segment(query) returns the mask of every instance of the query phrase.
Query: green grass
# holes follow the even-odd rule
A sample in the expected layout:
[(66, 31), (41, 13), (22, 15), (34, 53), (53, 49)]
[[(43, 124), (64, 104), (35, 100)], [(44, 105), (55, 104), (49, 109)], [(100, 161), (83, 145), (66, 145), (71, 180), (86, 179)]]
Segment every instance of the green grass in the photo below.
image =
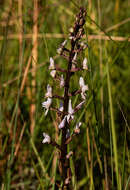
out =
[[(42, 37), (38, 38), (38, 59), (36, 65), (36, 94), (32, 94), (32, 65), (30, 66), (23, 91), (20, 90), (27, 63), (32, 51), (32, 38), (23, 38), (22, 43), (22, 49), (19, 54), (19, 39), (14, 37), (9, 40), (9, 36), (13, 34), (18, 34), (19, 30), (18, 11), (18, 3), (13, 1), (11, 9), (8, 0), (4, 0), (0, 5), (0, 107), (0, 189), (4, 190), (17, 189), (35, 189), (39, 190), (50, 189), (54, 189), (60, 178), (58, 170), (58, 151), (49, 145), (42, 145), (42, 133), (46, 132), (59, 143), (61, 137), (58, 137), (57, 127), (59, 122), (55, 113), (50, 110), (47, 117), (45, 117), (41, 104), (43, 102), (47, 84), (55, 85), (54, 90), (60, 94), (59, 90), (50, 76), (48, 71), (49, 61), (49, 57), (55, 57), (55, 62), (59, 65), (65, 67), (66, 61), (58, 56), (56, 57), (56, 50), (64, 39), (64, 36), (58, 37), (50, 36), (48, 39), (45, 34), (48, 33), (57, 35), (58, 34), (69, 34), (69, 28), (74, 24), (74, 17), (78, 10), (74, 3), (78, 4), (78, 6), (85, 6), (87, 10), (86, 24), (85, 29), (85, 36), (84, 40), (88, 43), (88, 48), (78, 58), (80, 63), (86, 55), (88, 62), (89, 71), (81, 72), (74, 76), (71, 87), (73, 90), (78, 88), (79, 77), (83, 75), (89, 86), (86, 103), (83, 110), (76, 113), (76, 121), (82, 121), (81, 133), (69, 145), (69, 150), (75, 152), (70, 160), (70, 164), (72, 171), (72, 189), (77, 190), (95, 190), (99, 189), (126, 190), (130, 189), (130, 153), (129, 149), (130, 133), (130, 103), (129, 99), (130, 85), (130, 80), (129, 75), (130, 71), (129, 56), (130, 49), (129, 34), (129, 21), (108, 32), (105, 32), (108, 28), (130, 17), (128, 9), (129, 4), (128, 0), (124, 1), (100, 1), (100, 10), (96, 1), (65, 1), (46, 1), (39, 1), (38, 32), (42, 34)], [(31, 34), (33, 26), (33, 1), (24, 1), (22, 6), (23, 34)], [(33, 102), (36, 106), (35, 119), (35, 130), (31, 136), (30, 129), (31, 122), (30, 115), (30, 106)], [(89, 35), (101, 35), (101, 31), (111, 39), (109, 41), (95, 39), (89, 40)], [(79, 97), (75, 96), (72, 100), (73, 106), (77, 105)], [(126, 38), (122, 41), (112, 40), (111, 36)], [(104, 127), (102, 121), (102, 106), (104, 111)], [(23, 127), (25, 128), (20, 142), (19, 140)], [(102, 79), (100, 73), (100, 62), (102, 65)], [(17, 155), (15, 153), (18, 143), (20, 143)], [(101, 90), (103, 90), (103, 104), (101, 100)], [(54, 101), (55, 106), (59, 105), (59, 101)], [(74, 121), (71, 126), (71, 130), (75, 125)], [(104, 161), (104, 153), (106, 156), (106, 164)], [(108, 189), (105, 184), (108, 182)], [(105, 164), (107, 169), (105, 172)], [(1, 36), (4, 36), (2, 41)]]

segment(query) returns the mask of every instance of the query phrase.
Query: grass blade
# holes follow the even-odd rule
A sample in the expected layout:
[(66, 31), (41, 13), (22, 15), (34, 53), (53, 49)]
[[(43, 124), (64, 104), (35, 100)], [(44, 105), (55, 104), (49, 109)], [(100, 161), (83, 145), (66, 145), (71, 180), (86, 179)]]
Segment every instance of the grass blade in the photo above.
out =
[(109, 65), (107, 61), (107, 77), (108, 93), (109, 98), (110, 112), (111, 122), (112, 138), (113, 144), (114, 158), (115, 166), (116, 174), (117, 188), (118, 190), (122, 189), (120, 187), (119, 174), (118, 163), (118, 159), (117, 144), (116, 133), (114, 120), (113, 105), (112, 99), (111, 86), (110, 80), (109, 69)]

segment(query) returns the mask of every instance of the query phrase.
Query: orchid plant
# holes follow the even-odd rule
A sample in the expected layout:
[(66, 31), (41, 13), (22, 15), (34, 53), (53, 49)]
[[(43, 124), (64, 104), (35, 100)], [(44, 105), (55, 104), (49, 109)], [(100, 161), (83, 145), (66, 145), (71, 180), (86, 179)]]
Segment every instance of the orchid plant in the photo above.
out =
[[(44, 138), (42, 142), (43, 144), (46, 143), (50, 144), (58, 149), (60, 153), (59, 160), (59, 164), (60, 168), (59, 170), (62, 180), (61, 190), (62, 189), (70, 189), (71, 179), (71, 171), (69, 162), (69, 158), (73, 155), (73, 151), (67, 152), (67, 147), (68, 143), (72, 141), (73, 137), (79, 134), (80, 132), (80, 128), (82, 124), (81, 122), (78, 122), (74, 128), (73, 127), (73, 131), (70, 135), (70, 127), (71, 121), (75, 120), (75, 113), (82, 108), (82, 107), (85, 103), (86, 99), (86, 91), (88, 91), (88, 85), (86, 85), (84, 80), (82, 76), (80, 76), (79, 81), (79, 89), (74, 91), (75, 92), (70, 92), (70, 87), (71, 77), (77, 72), (84, 70), (88, 70), (87, 62), (87, 58), (85, 57), (82, 63), (82, 65), (78, 62), (77, 58), (79, 53), (83, 51), (88, 46), (82, 41), (81, 41), (84, 33), (84, 29), (83, 27), (85, 23), (86, 13), (85, 9), (84, 8), (80, 8), (80, 12), (76, 16), (76, 20), (73, 28), (71, 28), (69, 39), (72, 48), (68, 49), (67, 50), (66, 46), (68, 42), (67, 40), (64, 41), (57, 50), (58, 54), (66, 59), (67, 59), (68, 64), (66, 65), (66, 69), (59, 68), (55, 63), (54, 59), (51, 56), (50, 61), (50, 63), (49, 68), (51, 77), (55, 79), (58, 79), (60, 87), (64, 89), (64, 93), (63, 96), (55, 95), (53, 95), (52, 88), (48, 83), (47, 87), (47, 91), (45, 94), (46, 101), (42, 102), (42, 107), (45, 108), (45, 116), (47, 115), (49, 110), (51, 109), (57, 111), (60, 118), (60, 121), (58, 125), (59, 131), (62, 135), (61, 136), (61, 143), (59, 144), (54, 140), (47, 134), (44, 131), (43, 136)], [(76, 96), (77, 94), (81, 94), (80, 98), (81, 102), (74, 108), (72, 106), (72, 96)], [(58, 98), (60, 101), (60, 107), (58, 108), (53, 108), (52, 106), (53, 102), (53, 98)], [(60, 76), (59, 73), (63, 73)]]

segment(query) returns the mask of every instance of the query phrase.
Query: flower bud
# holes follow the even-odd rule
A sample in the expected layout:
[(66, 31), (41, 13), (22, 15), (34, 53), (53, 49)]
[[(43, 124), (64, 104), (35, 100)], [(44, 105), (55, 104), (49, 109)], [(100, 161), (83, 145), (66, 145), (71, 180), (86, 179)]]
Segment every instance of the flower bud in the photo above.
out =
[(54, 78), (55, 78), (56, 72), (56, 70), (52, 70), (50, 73), (50, 75)]
[(74, 114), (74, 110), (72, 109), (71, 100), (70, 98), (69, 103), (68, 110), (67, 121), (69, 124), (69, 121), (74, 119), (74, 115), (72, 114)]
[(68, 40), (64, 40), (64, 42), (62, 42), (61, 46), (64, 47), (66, 45), (67, 41)]
[(60, 104), (59, 111), (63, 112), (63, 103), (61, 101)]
[(64, 87), (64, 82), (65, 84), (64, 78), (62, 73), (60, 80), (60, 86), (61, 88)]
[(66, 156), (67, 160), (68, 159), (73, 155), (73, 152), (71, 150)]
[(83, 68), (84, 70), (88, 70), (87, 62), (87, 58), (84, 58), (83, 63)]
[(51, 70), (55, 69), (54, 62), (53, 58), (51, 57), (50, 56), (50, 61), (49, 70)]
[(80, 132), (80, 127), (82, 123), (80, 122), (79, 121), (76, 125), (75, 130), (74, 128), (74, 132), (75, 134), (79, 134)]
[(51, 98), (52, 96), (52, 88), (48, 83), (47, 87), (47, 91), (45, 95), (46, 98)]
[(66, 120), (67, 116), (65, 116), (59, 125), (58, 128), (61, 129), (65, 127)]

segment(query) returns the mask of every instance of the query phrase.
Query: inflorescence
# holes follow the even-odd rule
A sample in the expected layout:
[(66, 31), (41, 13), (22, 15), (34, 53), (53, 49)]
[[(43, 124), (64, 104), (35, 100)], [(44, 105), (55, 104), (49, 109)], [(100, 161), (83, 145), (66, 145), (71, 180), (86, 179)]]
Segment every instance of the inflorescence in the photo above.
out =
[[(66, 69), (59, 68), (55, 63), (54, 59), (50, 56), (50, 63), (49, 68), (51, 77), (54, 79), (58, 79), (60, 88), (64, 88), (64, 92), (63, 96), (55, 95), (53, 95), (53, 91), (51, 86), (48, 83), (47, 87), (47, 91), (45, 94), (46, 101), (43, 102), (41, 106), (45, 108), (45, 116), (47, 115), (49, 110), (51, 109), (58, 112), (61, 120), (58, 125), (59, 130), (62, 134), (62, 138), (60, 146), (59, 144), (58, 144), (53, 140), (51, 138), (48, 134), (44, 133), (43, 134), (44, 139), (43, 139), (42, 143), (46, 143), (50, 144), (54, 146), (60, 150), (60, 154), (61, 170), (61, 174), (63, 181), (63, 187), (67, 187), (70, 183), (71, 179), (71, 174), (69, 164), (70, 163), (66, 161), (74, 154), (71, 150), (68, 154), (67, 151), (67, 144), (71, 141), (74, 136), (79, 134), (80, 132), (80, 128), (82, 124), (81, 122), (78, 122), (74, 128), (72, 134), (70, 134), (70, 125), (71, 121), (75, 119), (75, 113), (82, 108), (82, 107), (85, 103), (86, 99), (86, 91), (88, 91), (88, 85), (86, 85), (84, 80), (82, 76), (80, 76), (79, 81), (79, 89), (74, 91), (75, 92), (70, 92), (70, 88), (71, 76), (77, 72), (80, 71), (84, 70), (88, 71), (87, 58), (85, 57), (81, 65), (78, 61), (77, 58), (80, 52), (82, 52), (86, 47), (87, 49), (87, 44), (83, 41), (81, 41), (84, 34), (84, 29), (83, 27), (85, 23), (86, 13), (85, 9), (80, 7), (80, 11), (78, 15), (76, 15), (76, 20), (73, 28), (70, 29), (69, 40), (65, 40), (60, 46), (57, 50), (58, 54), (66, 59), (68, 63), (66, 67)], [(81, 96), (81, 101), (74, 109), (72, 106), (72, 96), (76, 96), (78, 94), (82, 95)], [(60, 101), (60, 107), (58, 108), (52, 108), (53, 98), (58, 98)], [(70, 49), (67, 49), (66, 46), (69, 41), (70, 41), (71, 47)], [(62, 73), (61, 75), (59, 74)]]

